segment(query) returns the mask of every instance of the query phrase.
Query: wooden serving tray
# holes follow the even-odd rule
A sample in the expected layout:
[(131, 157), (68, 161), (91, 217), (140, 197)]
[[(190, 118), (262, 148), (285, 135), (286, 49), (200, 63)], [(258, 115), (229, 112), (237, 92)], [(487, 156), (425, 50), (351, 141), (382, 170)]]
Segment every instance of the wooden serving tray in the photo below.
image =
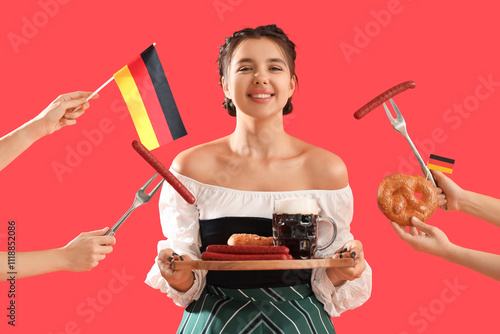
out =
[(322, 259), (287, 260), (264, 260), (242, 261), (205, 261), (201, 260), (181, 261), (176, 261), (172, 262), (171, 266), (173, 270), (180, 270), (184, 269), (199, 270), (231, 271), (250, 270), (273, 270), (296, 269), (330, 268), (333, 267), (350, 267), (354, 266), (354, 259), (350, 258), (340, 259), (324, 258)]

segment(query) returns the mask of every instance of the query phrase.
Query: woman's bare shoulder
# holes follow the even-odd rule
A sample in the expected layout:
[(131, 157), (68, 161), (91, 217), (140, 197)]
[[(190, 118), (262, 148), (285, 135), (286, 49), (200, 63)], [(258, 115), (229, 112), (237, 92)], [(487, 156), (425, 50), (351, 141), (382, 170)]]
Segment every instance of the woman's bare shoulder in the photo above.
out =
[(183, 175), (202, 182), (204, 181), (207, 170), (212, 170), (214, 169), (220, 155), (224, 153), (227, 147), (227, 142), (226, 138), (221, 138), (216, 140), (195, 146), (182, 152), (177, 155), (172, 164), (172, 168), (179, 173)]
[(343, 160), (337, 155), (325, 149), (304, 142), (304, 146), (306, 159), (305, 167), (311, 172), (313, 181), (316, 189), (323, 189), (332, 190), (344, 188), (348, 185), (348, 177), (347, 168)]

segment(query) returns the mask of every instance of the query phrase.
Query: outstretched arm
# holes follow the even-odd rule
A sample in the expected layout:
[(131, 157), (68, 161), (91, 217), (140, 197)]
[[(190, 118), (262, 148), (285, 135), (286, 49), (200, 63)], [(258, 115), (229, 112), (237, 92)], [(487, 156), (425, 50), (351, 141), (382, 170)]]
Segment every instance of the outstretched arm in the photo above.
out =
[(413, 224), (408, 231), (403, 227), (391, 221), (391, 224), (400, 238), (406, 242), (416, 250), (440, 257), (450, 262), (461, 265), (496, 280), (500, 281), (500, 255), (492, 254), (465, 248), (456, 245), (450, 242), (444, 232), (438, 228), (424, 223), (413, 216), (411, 223)]
[(500, 200), (492, 197), (469, 191), (466, 191), (463, 202), (461, 204), (461, 211), (468, 214), (476, 217), (500, 227)]
[[(59, 271), (70, 271), (77, 272), (88, 271), (97, 266), (98, 262), (104, 259), (106, 254), (111, 253), (116, 240), (113, 236), (104, 236), (108, 228), (90, 232), (82, 233), (62, 248), (27, 252), (20, 252), (16, 253), (15, 263), (16, 279), (24, 278)], [(10, 278), (8, 264), (8, 252), (0, 252), (0, 282), (4, 282)]]
[(461, 188), (449, 178), (439, 171), (432, 171), (438, 183), (439, 188), (437, 188), (438, 197), (440, 200), (438, 204), (442, 205), (443, 203), (447, 204), (448, 211), (452, 211), (457, 210), (479, 218), (500, 227), (500, 199), (495, 198), (470, 191), (465, 190)]
[[(0, 171), (4, 168), (35, 142), (41, 138), (58, 130), (67, 125), (72, 125), (76, 123), (76, 118), (80, 117), (89, 106), (89, 103), (84, 101), (92, 92), (75, 92), (73, 93), (63, 94), (56, 99), (44, 110), (39, 115), (34, 118), (0, 139)], [(82, 106), (78, 111), (74, 111), (78, 106)]]

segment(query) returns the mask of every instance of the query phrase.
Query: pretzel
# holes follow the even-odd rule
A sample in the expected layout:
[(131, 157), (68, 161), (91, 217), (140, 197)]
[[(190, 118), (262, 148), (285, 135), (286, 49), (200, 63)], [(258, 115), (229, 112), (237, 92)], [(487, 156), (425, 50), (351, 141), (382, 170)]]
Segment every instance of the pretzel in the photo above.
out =
[[(413, 215), (422, 221), (426, 221), (433, 214), (437, 207), (437, 195), (431, 183), (423, 177), (418, 175), (391, 174), (384, 178), (378, 189), (377, 201), (380, 211), (389, 219), (402, 226), (411, 225), (410, 220)], [(415, 193), (420, 193), (422, 198), (421, 200), (415, 197)]]

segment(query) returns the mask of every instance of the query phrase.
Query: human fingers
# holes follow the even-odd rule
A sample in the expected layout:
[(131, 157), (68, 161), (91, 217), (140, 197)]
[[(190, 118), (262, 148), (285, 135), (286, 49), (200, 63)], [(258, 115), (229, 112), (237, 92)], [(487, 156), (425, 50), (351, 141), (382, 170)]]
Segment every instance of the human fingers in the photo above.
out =
[(420, 235), (419, 234), (419, 232), (415, 226), (410, 226), (409, 229), (409, 233), (414, 236)]
[(64, 114), (62, 118), (68, 120), (75, 120), (81, 116), (85, 113), (85, 110), (80, 109), (77, 111), (69, 111)]
[(61, 128), (65, 126), (70, 126), (76, 124), (76, 120), (61, 118), (59, 122), (59, 124)]
[(444, 193), (443, 189), (439, 187), (435, 187), (434, 189), (436, 193), (437, 197), (437, 203), (438, 207), (446, 210), (446, 208), (445, 206), (447, 202), (446, 194)]
[(163, 249), (159, 252), (157, 261), (160, 266), (170, 267), (170, 265), (173, 259), (173, 256), (171, 255), (175, 252), (171, 249), (167, 248), (168, 249)]
[(358, 240), (353, 240), (349, 241), (334, 254), (334, 258), (347, 258), (349, 257), (354, 258), (358, 257), (363, 258), (363, 248), (362, 243)]
[(59, 120), (59, 123), (61, 127), (66, 126), (66, 125), (69, 126), (76, 124), (77, 122), (76, 118), (80, 117), (85, 112), (81, 112), (81, 114), (78, 110), (75, 114), (77, 115), (73, 115), (72, 116), (73, 112), (66, 112), (64, 116)]
[(417, 217), (412, 217), (411, 220), (412, 225), (418, 229), (420, 231), (425, 233), (429, 235), (431, 235), (433, 234), (433, 230), (436, 227), (426, 224), (418, 219)]
[(86, 100), (85, 98), (78, 98), (78, 99), (62, 101), (59, 103), (60, 107), (66, 110), (78, 107), (88, 102)]
[(390, 223), (394, 230), (395, 230), (399, 237), (403, 239), (407, 233), (404, 227), (392, 221)]
[(166, 249), (161, 249), (158, 255), (158, 259), (165, 261), (172, 255), (173, 251), (173, 250), (169, 248), (164, 248)]
[(359, 257), (355, 258), (355, 261), (353, 269), (352, 277), (355, 279), (361, 277), (362, 274), (366, 268), (366, 262), (363, 258)]
[(172, 253), (173, 255), (173, 250), (169, 249), (162, 249), (158, 255), (157, 264), (163, 277), (167, 278), (172, 276), (174, 272), (172, 268), (171, 269), (171, 264), (173, 260)]
[(342, 253), (347, 251), (347, 250), (343, 245), (342, 247), (338, 249), (335, 253), (337, 254), (338, 253)]
[(113, 236), (96, 236), (92, 238), (96, 239), (95, 240), (96, 244), (104, 246), (111, 246), (116, 244), (116, 238)]
[(356, 250), (361, 251), (363, 248), (361, 241), (357, 240), (350, 240), (344, 244), (344, 248), (351, 252)]
[(447, 176), (442, 172), (434, 170), (431, 170), (432, 175), (433, 175), (438, 187), (442, 189), (442, 192), (446, 195), (454, 197), (457, 196), (457, 192), (460, 192), (461, 188), (450, 178)]
[(441, 181), (447, 182), (445, 181), (450, 180), (445, 174), (440, 171), (435, 170), (431, 170), (431, 174), (432, 173), (434, 177), (438, 184)]
[(94, 259), (98, 262), (103, 260), (107, 257), (106, 256), (105, 254), (99, 254), (95, 255)]
[(96, 251), (99, 253), (97, 254), (109, 254), (113, 251), (113, 247), (110, 245), (100, 244)]
[(82, 232), (81, 235), (84, 236), (103, 236), (109, 229), (109, 227), (105, 227), (105, 228), (98, 230), (91, 231), (87, 232)]
[[(76, 91), (74, 92), (66, 93), (59, 96), (58, 99), (61, 101), (68, 101), (82, 98), (86, 99), (94, 92), (82, 91)], [(98, 98), (98, 94), (94, 95), (91, 99)]]
[(447, 205), (447, 200), (445, 196), (443, 195), (438, 195), (438, 198), (437, 203), (438, 207), (443, 207), (446, 203)]
[(183, 261), (187, 261), (185, 260), (189, 261), (192, 260), (190, 256), (186, 254), (182, 254)]
[(82, 105), (83, 107), (79, 109), (69, 110), (68, 110), (64, 113), (62, 118), (69, 119), (75, 119), (83, 115), (85, 112), (89, 107), (88, 101)]
[[(404, 227), (400, 226), (397, 223), (391, 222), (391, 224), (400, 238), (402, 240), (407, 243), (413, 247), (414, 244), (419, 237), (411, 234), (409, 232), (408, 233)], [(398, 225), (398, 226), (394, 226), (394, 225)]]

